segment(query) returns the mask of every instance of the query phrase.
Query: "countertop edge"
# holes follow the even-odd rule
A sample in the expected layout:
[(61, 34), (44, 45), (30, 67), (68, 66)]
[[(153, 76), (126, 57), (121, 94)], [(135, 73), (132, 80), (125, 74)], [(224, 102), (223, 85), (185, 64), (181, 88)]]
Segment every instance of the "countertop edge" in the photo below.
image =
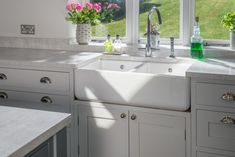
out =
[(186, 71), (186, 77), (193, 78), (206, 79), (221, 80), (233, 81), (235, 80), (235, 76), (233, 75), (215, 74), (217, 73), (208, 73), (196, 72)]

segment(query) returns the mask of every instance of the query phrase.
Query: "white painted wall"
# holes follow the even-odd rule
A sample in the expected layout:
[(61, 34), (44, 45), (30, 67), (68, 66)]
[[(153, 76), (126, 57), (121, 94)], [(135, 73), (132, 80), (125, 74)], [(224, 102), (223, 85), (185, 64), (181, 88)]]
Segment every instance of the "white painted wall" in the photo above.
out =
[[(47, 38), (67, 38), (71, 36), (69, 29), (69, 22), (65, 21), (66, 11), (65, 6), (68, 0), (0, 0), (0, 36), (13, 37), (24, 37)], [(36, 26), (36, 35), (20, 35), (20, 24), (31, 24)]]

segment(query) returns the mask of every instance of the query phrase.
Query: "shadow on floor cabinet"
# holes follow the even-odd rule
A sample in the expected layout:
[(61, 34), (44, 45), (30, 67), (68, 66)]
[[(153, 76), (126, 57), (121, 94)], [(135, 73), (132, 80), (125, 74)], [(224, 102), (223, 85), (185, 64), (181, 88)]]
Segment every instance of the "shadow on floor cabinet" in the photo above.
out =
[(78, 102), (79, 122), (79, 142), (80, 152), (79, 157), (157, 157), (190, 157), (190, 132), (189, 128), (190, 117), (188, 112), (166, 111), (154, 109), (149, 109), (137, 107), (130, 107), (119, 105), (114, 105), (90, 102), (80, 101)]

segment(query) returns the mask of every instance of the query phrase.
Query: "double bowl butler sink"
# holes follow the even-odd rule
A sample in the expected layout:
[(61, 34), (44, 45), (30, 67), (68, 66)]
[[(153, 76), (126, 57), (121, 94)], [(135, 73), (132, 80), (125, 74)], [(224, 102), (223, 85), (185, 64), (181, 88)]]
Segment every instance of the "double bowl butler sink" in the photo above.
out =
[(125, 105), (146, 107), (185, 111), (190, 107), (190, 79), (185, 77), (185, 73), (192, 63), (186, 60), (181, 59), (174, 62), (155, 62), (137, 61), (100, 59), (81, 68), (75, 70), (75, 94), (78, 99), (83, 100), (95, 101)]

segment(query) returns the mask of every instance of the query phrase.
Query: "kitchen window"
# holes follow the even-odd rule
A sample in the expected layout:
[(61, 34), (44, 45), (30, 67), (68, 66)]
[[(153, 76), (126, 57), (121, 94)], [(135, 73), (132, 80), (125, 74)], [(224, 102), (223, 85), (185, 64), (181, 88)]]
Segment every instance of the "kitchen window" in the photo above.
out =
[[(139, 34), (138, 38), (140, 43), (145, 43), (146, 41), (146, 37), (144, 34), (146, 33), (147, 23), (147, 17), (148, 13), (152, 6), (156, 6), (160, 11), (162, 19), (162, 23), (158, 28), (158, 30), (160, 34), (160, 45), (163, 44), (169, 44), (169, 38), (172, 37), (176, 38), (175, 42), (177, 44), (181, 44), (185, 45), (189, 44), (190, 32), (191, 30), (189, 26), (190, 25), (189, 6), (190, 0), (137, 0), (136, 3), (138, 3), (138, 20), (139, 30), (137, 33)], [(154, 25), (156, 24), (157, 20), (157, 18), (156, 13), (153, 13), (151, 19)]]
[(235, 1), (233, 0), (195, 0), (195, 16), (199, 16), (200, 20), (201, 36), (209, 43), (213, 41), (217, 40), (219, 44), (219, 40), (229, 40), (229, 31), (222, 26), (221, 21), (224, 15), (231, 11), (235, 11)]
[[(161, 13), (162, 17), (162, 24), (159, 28), (160, 36), (160, 45), (165, 44), (169, 44), (169, 37), (175, 37), (176, 44), (189, 45), (190, 43), (190, 39), (192, 34), (195, 16), (200, 16), (200, 22), (201, 34), (204, 39), (206, 44), (221, 44), (228, 43), (229, 33), (226, 29), (222, 27), (221, 20), (223, 15), (230, 11), (234, 11), (235, 5), (235, 0), (90, 0), (92, 2), (99, 2), (103, 3), (107, 2), (112, 3), (117, 3), (121, 8), (118, 12), (114, 14), (114, 18), (111, 23), (103, 22), (99, 25), (92, 28), (93, 39), (98, 40), (104, 40), (109, 33), (113, 38), (117, 34), (121, 35), (122, 39), (129, 44), (146, 43), (146, 36), (145, 36), (147, 24), (147, 15), (152, 6), (157, 6)], [(154, 23), (158, 22), (157, 21), (157, 16), (153, 14), (152, 18)], [(82, 0), (83, 4), (89, 0)]]
[(109, 34), (113, 37), (115, 37), (117, 34), (121, 36), (119, 37), (126, 37), (126, 5), (125, 0), (90, 0), (90, 2), (95, 3), (101, 3), (102, 7), (108, 11), (112, 11), (113, 12), (113, 16), (111, 21), (103, 20), (100, 21), (102, 22), (98, 25), (92, 27), (92, 36), (95, 38), (106, 38), (107, 34)]
[(152, 24), (153, 25), (156, 27), (158, 27), (161, 39), (162, 38), (167, 38), (172, 37), (179, 38), (180, 28), (180, 1), (178, 0), (139, 0), (140, 4), (139, 5), (139, 34), (142, 39), (142, 37), (146, 37), (144, 34), (146, 33), (147, 23), (147, 19), (149, 10), (153, 7), (151, 6), (156, 6), (159, 10), (161, 14), (163, 24), (159, 26), (157, 24), (157, 16), (156, 12), (153, 13), (151, 18)]

